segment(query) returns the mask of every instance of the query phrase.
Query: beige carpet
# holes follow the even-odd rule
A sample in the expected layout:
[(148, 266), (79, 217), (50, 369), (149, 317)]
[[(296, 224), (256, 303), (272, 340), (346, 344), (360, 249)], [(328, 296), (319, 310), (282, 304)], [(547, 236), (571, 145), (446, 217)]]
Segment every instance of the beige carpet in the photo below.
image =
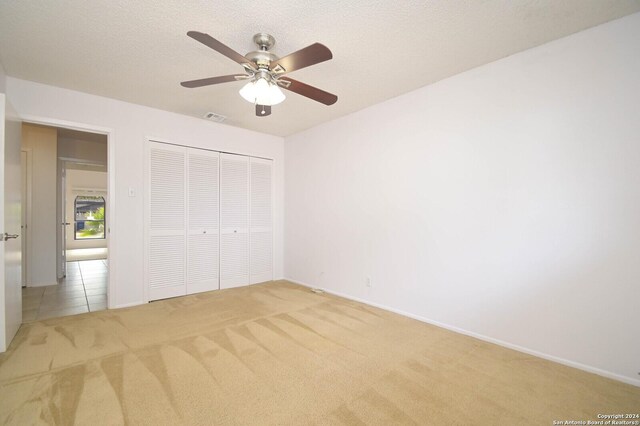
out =
[(130, 424), (134, 425), (223, 424), (249, 425), (372, 424), (551, 425), (553, 420), (595, 420), (598, 413), (635, 413), (640, 411), (640, 389), (470, 338), (391, 313), (329, 295), (319, 295), (297, 285), (283, 281), (178, 298), (127, 309), (106, 311), (24, 324), (7, 353), (0, 356), (0, 423), (19, 425), (44, 424)]

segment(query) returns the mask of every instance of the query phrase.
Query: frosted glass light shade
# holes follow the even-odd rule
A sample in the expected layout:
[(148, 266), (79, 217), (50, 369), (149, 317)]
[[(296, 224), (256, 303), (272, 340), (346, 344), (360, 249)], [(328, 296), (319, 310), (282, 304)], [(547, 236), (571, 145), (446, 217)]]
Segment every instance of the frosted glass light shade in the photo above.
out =
[(255, 83), (252, 81), (250, 81), (240, 89), (239, 94), (247, 101), (253, 103), (255, 103), (256, 99), (256, 94), (257, 92), (255, 87)]
[(286, 98), (284, 94), (278, 86), (270, 83), (265, 78), (258, 78), (255, 82), (253, 81), (246, 84), (239, 92), (244, 99), (251, 103), (269, 106), (279, 104)]
[(284, 101), (286, 97), (280, 88), (275, 84), (270, 84), (268, 90), (268, 95), (269, 101), (272, 103), (268, 104), (263, 104), (266, 105), (275, 105), (280, 103)]

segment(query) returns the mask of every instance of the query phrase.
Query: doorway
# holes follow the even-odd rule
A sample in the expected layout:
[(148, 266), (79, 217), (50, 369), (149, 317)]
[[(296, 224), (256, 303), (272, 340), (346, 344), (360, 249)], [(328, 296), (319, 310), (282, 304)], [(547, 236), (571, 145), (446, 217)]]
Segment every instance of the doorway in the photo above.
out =
[[(61, 261), (72, 262), (90, 260), (102, 260), (108, 258), (106, 224), (107, 208), (106, 209), (108, 179), (106, 166), (86, 164), (67, 161), (62, 164), (62, 210), (61, 215), (64, 219), (64, 233), (61, 243)], [(65, 276), (64, 268), (60, 269), (59, 279)]]
[(58, 127), (24, 123), (23, 128), (23, 149), (26, 166), (23, 191), (26, 195), (24, 220), (27, 233), (24, 261), (26, 276), (23, 289), (23, 322), (90, 312), (106, 309), (109, 277), (108, 244), (109, 237), (108, 226), (109, 207), (108, 146), (107, 135)]

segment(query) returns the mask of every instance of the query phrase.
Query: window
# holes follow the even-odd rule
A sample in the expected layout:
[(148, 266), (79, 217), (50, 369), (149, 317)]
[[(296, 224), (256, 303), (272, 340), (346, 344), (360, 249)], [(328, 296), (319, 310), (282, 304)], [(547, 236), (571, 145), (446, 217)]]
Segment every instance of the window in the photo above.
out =
[(75, 199), (75, 240), (96, 239), (105, 239), (105, 199), (101, 196), (77, 196)]

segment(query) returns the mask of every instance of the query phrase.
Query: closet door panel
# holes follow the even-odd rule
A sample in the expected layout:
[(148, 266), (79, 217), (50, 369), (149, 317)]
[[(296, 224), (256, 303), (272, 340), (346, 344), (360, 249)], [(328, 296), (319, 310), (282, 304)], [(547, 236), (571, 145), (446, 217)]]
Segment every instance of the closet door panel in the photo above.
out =
[(242, 233), (222, 233), (220, 246), (221, 254), (221, 279), (220, 288), (230, 288), (247, 285), (249, 284), (249, 272), (248, 263), (249, 259), (248, 252), (248, 235), (246, 232)]
[(185, 256), (185, 244), (184, 235), (150, 235), (149, 254), (149, 300), (156, 300), (184, 295), (186, 294), (185, 280), (184, 278), (185, 270), (184, 266)]
[(251, 232), (250, 245), (251, 245), (250, 256), (250, 263), (251, 267), (250, 282), (252, 284), (273, 280), (272, 267), (272, 244), (272, 234), (269, 230), (264, 232)]
[(219, 152), (188, 148), (188, 170), (187, 174), (188, 216), (187, 279), (187, 294), (219, 289)]
[(272, 220), (272, 160), (250, 158), (250, 284), (273, 280), (272, 266), (273, 260)]
[(149, 164), (148, 201), (149, 230), (148, 235), (148, 278), (149, 300), (154, 300), (186, 294), (185, 266), (186, 236), (185, 228), (186, 218), (185, 176), (186, 166), (186, 148), (158, 143), (150, 142)]
[(226, 154), (220, 154), (220, 288), (231, 288), (249, 284), (249, 158), (245, 156)]

